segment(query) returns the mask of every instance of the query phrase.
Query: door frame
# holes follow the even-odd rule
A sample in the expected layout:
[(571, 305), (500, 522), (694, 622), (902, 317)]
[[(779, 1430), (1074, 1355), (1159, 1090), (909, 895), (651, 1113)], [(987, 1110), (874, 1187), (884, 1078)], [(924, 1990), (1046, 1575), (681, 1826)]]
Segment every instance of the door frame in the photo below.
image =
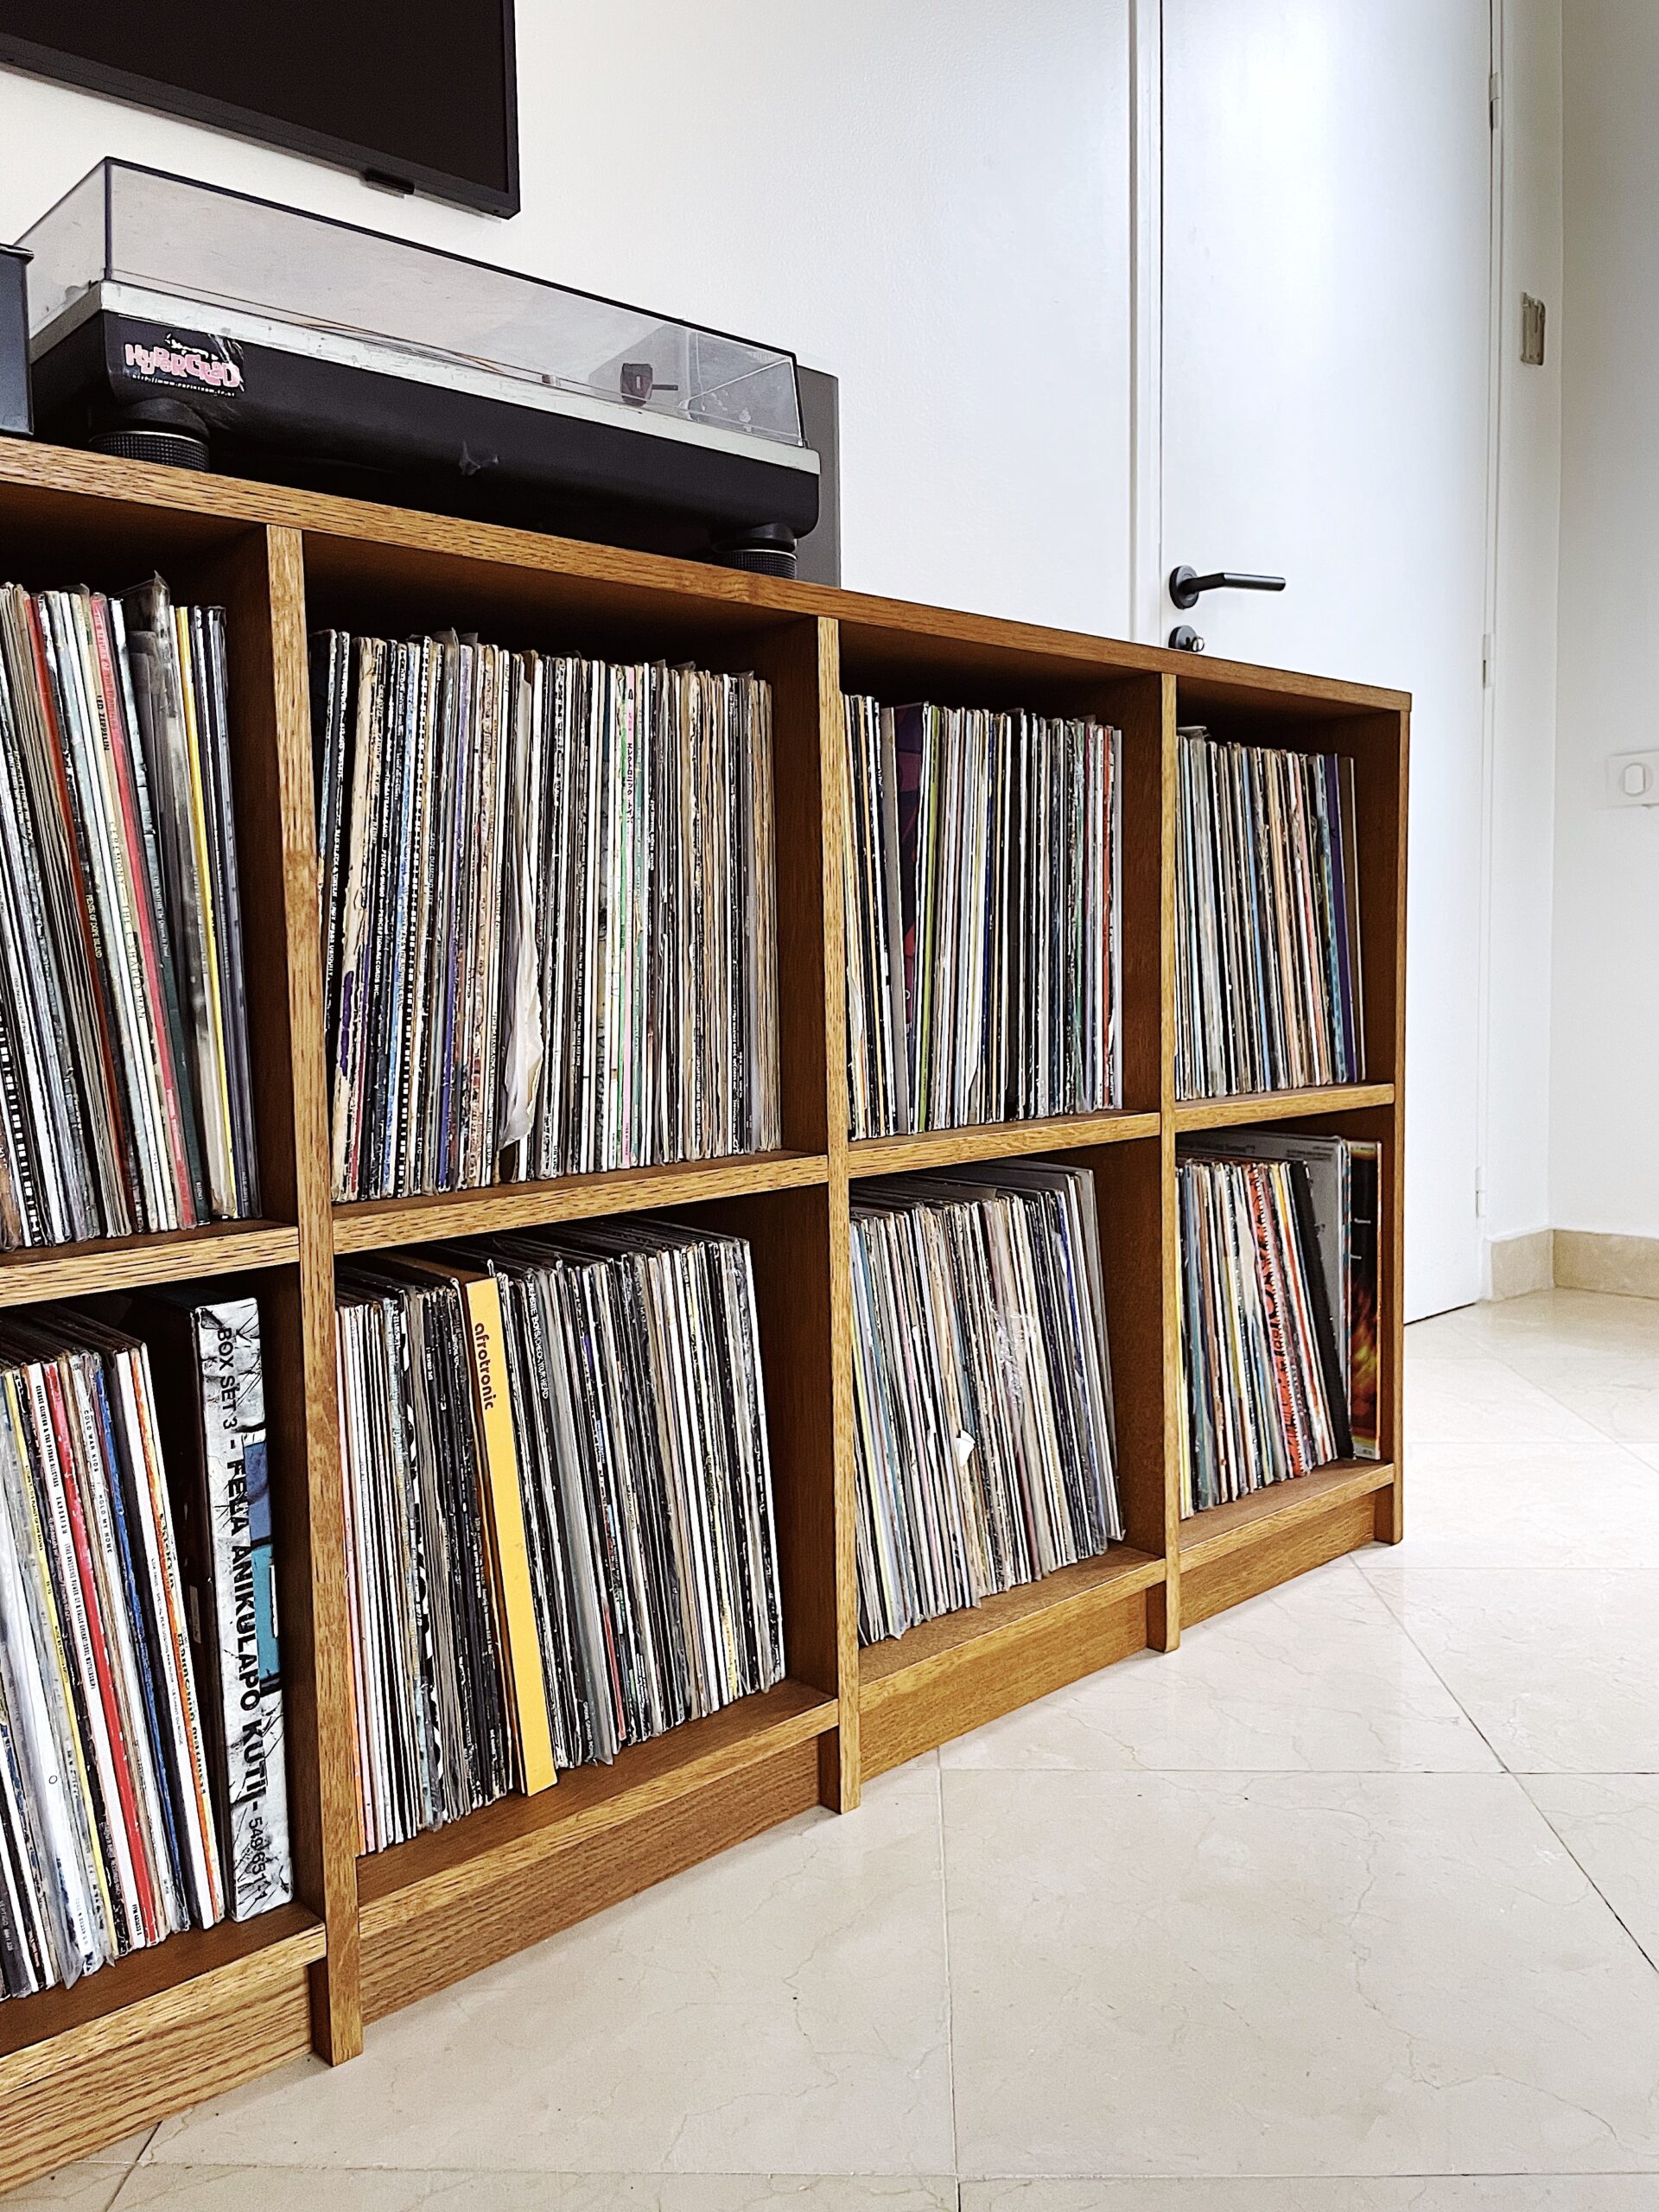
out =
[(1141, 644), (1162, 645), (1165, 601), (1162, 569), (1163, 195), (1163, 0), (1128, 0), (1130, 117), (1130, 270), (1131, 350), (1130, 373), (1131, 505), (1129, 558), (1131, 635)]
[(1503, 86), (1504, 83), (1504, 16), (1510, 0), (1489, 0), (1489, 351), (1488, 354), (1485, 568), (1484, 602), (1476, 1084), (1477, 1157), (1475, 1211), (1479, 1243), (1480, 1297), (1491, 1295), (1491, 1239), (1487, 1232), (1487, 1171), (1492, 1147), (1492, 995), (1497, 792), (1497, 657), (1498, 646), (1505, 260)]

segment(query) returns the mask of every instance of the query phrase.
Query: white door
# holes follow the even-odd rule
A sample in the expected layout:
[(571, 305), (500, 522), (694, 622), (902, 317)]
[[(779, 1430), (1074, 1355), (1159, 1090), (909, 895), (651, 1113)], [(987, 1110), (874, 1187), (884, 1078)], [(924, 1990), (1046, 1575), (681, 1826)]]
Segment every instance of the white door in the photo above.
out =
[(1163, 0), (1162, 564), (1283, 574), (1282, 596), (1213, 593), (1188, 617), (1165, 605), (1165, 625), (1191, 620), (1214, 653), (1407, 689), (1412, 692), (1406, 1309), (1414, 1318), (1478, 1296), (1479, 1234), (1476, 1214), (1489, 304), (1490, 177), (1488, 0)]

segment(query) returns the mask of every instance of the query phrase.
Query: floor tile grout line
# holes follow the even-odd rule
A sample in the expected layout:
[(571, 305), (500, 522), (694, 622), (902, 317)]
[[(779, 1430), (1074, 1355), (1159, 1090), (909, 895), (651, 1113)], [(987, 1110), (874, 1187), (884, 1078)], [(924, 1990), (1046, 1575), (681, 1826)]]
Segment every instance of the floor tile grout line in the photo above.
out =
[(1530, 1780), (1550, 1782), (1607, 1782), (1659, 1779), (1659, 1768), (1623, 1767), (1591, 1770), (1528, 1767), (1513, 1770), (1516, 1779), (1525, 1783)]
[[(160, 2130), (160, 2122), (141, 2132), (143, 2138), (131, 2160), (119, 2167), (110, 2169), (115, 2185), (104, 2212), (118, 2212), (130, 2184), (145, 2161), (150, 2146)], [(0, 2202), (0, 2212), (3, 2212), (3, 2203)]]
[[(1045, 1781), (1066, 1782), (1239, 1781), (1394, 1779), (1407, 1777), (1427, 1780), (1522, 1780), (1524, 1776), (1501, 1764), (1497, 1768), (1392, 1766), (1371, 1767), (1315, 1766), (1191, 1767), (963, 1767), (950, 1770), (967, 1778), (1033, 1783)], [(1552, 1780), (1643, 1778), (1649, 1770), (1625, 1768), (1604, 1775), (1586, 1775), (1576, 1770), (1528, 1770)]]
[(1402, 1632), (1452, 1703), (1464, 1716), (1478, 1738), (1497, 1761), (1500, 1771), (1513, 1777), (1513, 1770), (1474, 1715), (1456, 1693), (1444, 1674), (1414, 1634), (1401, 1612), (1390, 1600), (1389, 1594), (1379, 1584), (1370, 1583), (1372, 1588), (1382, 1600)]
[[(391, 2165), (331, 2160), (308, 2162), (238, 2159), (223, 2156), (176, 2163), (156, 2170), (181, 2181), (191, 2174), (213, 2172), (244, 2177), (253, 2176), (326, 2177), (334, 2179), (381, 2176), (409, 2181), (454, 2180), (504, 2183), (576, 2180), (584, 2183), (610, 2183), (622, 2180), (673, 2181), (783, 2181), (796, 2183), (889, 2181), (914, 2185), (938, 2181), (949, 2184), (952, 2202), (959, 2207), (963, 2180), (957, 2176), (925, 2170), (842, 2168), (807, 2171), (776, 2166), (664, 2169), (646, 2166), (591, 2167), (535, 2165), (512, 2167), (461, 2163), (415, 2165)], [(118, 2187), (124, 2189), (137, 2171), (120, 2175)], [(970, 2181), (1016, 2179), (1021, 2177), (969, 2177)], [(0, 2209), (10, 2204), (10, 2191), (0, 2192)], [(110, 2169), (110, 2179), (116, 2180), (118, 2170)]]
[(1532, 2182), (1624, 2180), (1653, 2181), (1659, 2177), (1658, 2168), (1522, 2168), (1499, 2170), (1461, 2166), (1422, 2170), (1255, 2173), (1197, 2171), (1046, 2170), (1041, 2172), (981, 2174), (966, 2178), (977, 2186), (1001, 2187), (1008, 2183), (1134, 2183), (1179, 2182), (1198, 2186), (1265, 2183), (1328, 2183), (1465, 2180)]
[(962, 2190), (961, 2158), (957, 2090), (955, 2038), (955, 2013), (950, 1936), (946, 1827), (944, 1792), (944, 1770), (942, 1754), (937, 1748), (934, 1754), (939, 1847), (939, 1905), (944, 1976), (947, 2075), (950, 2100), (951, 2140), (951, 2168), (959, 2212)]
[(281, 2173), (340, 2177), (380, 2173), (415, 2180), (437, 2177), (511, 2181), (552, 2178), (602, 2182), (627, 2178), (748, 2181), (777, 2177), (794, 2182), (892, 2180), (906, 2183), (938, 2179), (950, 2183), (959, 2200), (963, 2187), (1055, 2182), (1324, 2183), (1467, 2180), (1659, 2179), (1659, 2167), (1555, 2167), (1497, 2169), (1459, 2167), (1300, 2172), (1254, 2172), (1050, 2168), (1039, 2172), (988, 2172), (961, 2177), (921, 2173), (855, 2171), (802, 2172), (775, 2168), (677, 2169), (671, 2174), (640, 2168), (503, 2167), (457, 2164), (387, 2167), (332, 2162), (320, 2164), (252, 2163), (219, 2158), (178, 2165), (179, 2175), (211, 2171), (242, 2175)]
[(1518, 1774), (1516, 1778), (1529, 1802), (1618, 1924), (1656, 1974), (1659, 1976), (1659, 1956), (1636, 1934), (1570, 1843), (1544, 1806), (1540, 1803)]

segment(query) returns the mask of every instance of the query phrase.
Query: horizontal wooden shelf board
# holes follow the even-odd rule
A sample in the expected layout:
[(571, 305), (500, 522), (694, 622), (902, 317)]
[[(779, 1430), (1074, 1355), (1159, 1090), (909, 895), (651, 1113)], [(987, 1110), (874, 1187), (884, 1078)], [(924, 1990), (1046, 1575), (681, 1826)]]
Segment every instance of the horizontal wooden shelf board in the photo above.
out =
[(664, 1207), (684, 1205), (823, 1184), (829, 1177), (825, 1154), (776, 1151), (714, 1160), (616, 1170), (598, 1174), (398, 1198), (337, 1204), (333, 1211), (334, 1250), (346, 1254)]
[(295, 1227), (277, 1224), (241, 1221), (208, 1224), (190, 1229), (15, 1250), (0, 1255), (0, 1308), (293, 1262), (298, 1256), (298, 1232)]
[(954, 1129), (859, 1140), (848, 1146), (849, 1173), (855, 1178), (912, 1173), (971, 1162), (1095, 1147), (1105, 1143), (1156, 1136), (1160, 1125), (1158, 1112), (1115, 1109), (1099, 1114), (982, 1125)]
[(971, 1645), (1014, 1645), (1033, 1626), (1050, 1624), (1059, 1612), (1128, 1601), (1165, 1579), (1164, 1561), (1125, 1545), (1113, 1545), (1103, 1557), (1084, 1560), (1029, 1584), (912, 1629), (902, 1636), (865, 1647), (860, 1652), (861, 1702), (868, 1707), (919, 1684)]
[(1173, 674), (1222, 701), (1271, 692), (1302, 715), (1350, 709), (1401, 711), (1409, 707), (1409, 694), (1303, 672), (1205, 657), (1202, 677), (1195, 680), (1191, 654), (945, 608), (817, 587), (822, 597), (835, 601), (820, 611), (837, 616), (843, 626), (843, 659), (880, 678), (884, 660), (896, 657), (906, 668), (931, 646), (937, 647), (940, 682), (947, 683), (952, 671), (984, 665), (978, 650), (989, 646), (1016, 664), (1022, 654), (1034, 660), (1071, 662), (1079, 677)]
[(1292, 671), (1205, 658), (1200, 664), (1185, 654), (1177, 656), (1177, 716), (1183, 727), (1219, 721), (1229, 734), (1246, 735), (1253, 741), (1305, 743), (1296, 724), (1380, 713), (1395, 716), (1410, 709), (1410, 693)]
[(536, 1797), (511, 1796), (462, 1821), (359, 1860), (359, 1887), (365, 1942), (429, 1913), (464, 1908), (466, 1900), (542, 1859), (651, 1813), (836, 1726), (837, 1701), (823, 1692), (788, 1679), (772, 1689), (625, 1751), (612, 1765), (575, 1768)]
[[(1192, 656), (1120, 640), (735, 571), (715, 566), (214, 474), (196, 474), (30, 441), (0, 441), (0, 512), (45, 493), (76, 495), (132, 508), (216, 523), (286, 526), (336, 540), (452, 555), (705, 605), (711, 612), (830, 617), (879, 641), (883, 632), (909, 632), (918, 646), (937, 639), (947, 656), (965, 647), (1048, 657), (1075, 663), (1079, 675), (1175, 674), (1198, 694), (1248, 698), (1276, 693), (1303, 710), (1351, 708), (1399, 712), (1409, 707), (1408, 694), (1296, 672), (1216, 660), (1195, 672)], [(855, 660), (859, 640), (852, 636), (848, 652)]]
[(1281, 1119), (1393, 1106), (1395, 1087), (1390, 1083), (1324, 1086), (1245, 1094), (1222, 1098), (1177, 1102), (1174, 1109), (1174, 1125), (1179, 1134)]
[(209, 1930), (188, 1930), (87, 1976), (73, 1986), (0, 2004), (0, 2097), (95, 2049), (138, 2043), (153, 2028), (198, 2014), (206, 2016), (255, 1981), (293, 1976), (325, 1955), (325, 1934), (321, 1920), (302, 1905), (291, 1904), (244, 1923), (226, 1922)]
[(1304, 1520), (1338, 1510), (1357, 1499), (1389, 1487), (1395, 1471), (1391, 1462), (1347, 1459), (1199, 1512), (1181, 1522), (1181, 1556), (1183, 1566), (1210, 1562)]

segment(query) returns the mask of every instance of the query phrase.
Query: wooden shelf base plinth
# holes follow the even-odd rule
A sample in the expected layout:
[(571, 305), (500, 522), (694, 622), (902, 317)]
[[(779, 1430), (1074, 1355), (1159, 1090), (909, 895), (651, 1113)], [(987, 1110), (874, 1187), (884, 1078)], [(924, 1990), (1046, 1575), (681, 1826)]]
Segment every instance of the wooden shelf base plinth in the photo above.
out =
[(290, 1904), (257, 1919), (181, 1935), (84, 1979), (73, 1988), (0, 2005), (0, 2190), (86, 2155), (193, 2104), (238, 2086), (312, 2047), (308, 1969), (324, 1953), (324, 1928), (305, 1908)]
[(624, 1751), (612, 1765), (574, 1769), (536, 1797), (511, 1796), (466, 1820), (359, 1861), (365, 2014), (370, 2019), (410, 2002), (818, 1802), (817, 1739), (836, 1726), (836, 1701), (788, 1680), (771, 1690)]
[(1146, 1647), (1149, 1640), (1148, 1595), (1165, 1581), (1164, 1562), (1123, 1545), (1104, 1554), (863, 1649), (861, 1655), (861, 1738), (864, 1773), (875, 1775)]

